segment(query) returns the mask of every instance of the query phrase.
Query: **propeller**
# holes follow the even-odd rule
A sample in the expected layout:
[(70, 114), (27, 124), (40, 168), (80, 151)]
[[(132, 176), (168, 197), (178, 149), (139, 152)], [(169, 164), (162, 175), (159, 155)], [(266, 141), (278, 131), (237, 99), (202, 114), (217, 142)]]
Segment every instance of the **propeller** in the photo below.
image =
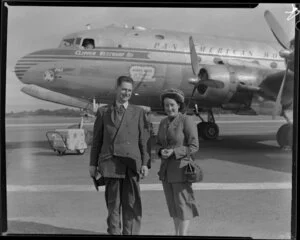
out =
[(286, 67), (285, 73), (282, 82), (276, 99), (274, 108), (272, 114), (272, 119), (275, 119), (276, 115), (277, 115), (281, 112), (282, 108), (282, 96), (283, 90), (287, 76), (289, 65), (293, 65), (288, 63), (293, 60), (294, 54), (294, 50), (292, 44), (289, 40), (286, 34), (271, 12), (267, 10), (264, 14), (265, 19), (270, 29), (277, 41), (284, 49), (279, 52), (280, 56), (285, 59)]

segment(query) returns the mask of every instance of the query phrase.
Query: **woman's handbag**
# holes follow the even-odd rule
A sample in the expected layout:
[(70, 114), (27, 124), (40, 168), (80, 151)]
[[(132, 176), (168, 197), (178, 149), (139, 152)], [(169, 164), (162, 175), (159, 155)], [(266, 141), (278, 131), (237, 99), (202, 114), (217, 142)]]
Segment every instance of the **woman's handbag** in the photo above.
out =
[(198, 165), (192, 160), (186, 165), (184, 173), (185, 174), (186, 182), (193, 183), (197, 182), (201, 182), (203, 179), (203, 174), (202, 170), (199, 165)]

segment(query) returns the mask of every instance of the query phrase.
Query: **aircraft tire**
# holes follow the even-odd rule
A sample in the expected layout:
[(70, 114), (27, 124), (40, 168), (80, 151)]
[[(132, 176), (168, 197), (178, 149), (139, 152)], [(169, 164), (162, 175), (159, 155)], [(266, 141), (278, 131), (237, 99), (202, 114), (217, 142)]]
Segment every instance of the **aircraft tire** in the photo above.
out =
[(290, 147), (292, 147), (293, 137), (293, 126), (289, 124), (285, 124), (281, 126), (277, 132), (276, 137), (278, 143), (281, 148)]
[(219, 134), (219, 128), (217, 124), (210, 122), (206, 122), (203, 129), (202, 134), (203, 134), (202, 138), (206, 140), (214, 140), (218, 138)]

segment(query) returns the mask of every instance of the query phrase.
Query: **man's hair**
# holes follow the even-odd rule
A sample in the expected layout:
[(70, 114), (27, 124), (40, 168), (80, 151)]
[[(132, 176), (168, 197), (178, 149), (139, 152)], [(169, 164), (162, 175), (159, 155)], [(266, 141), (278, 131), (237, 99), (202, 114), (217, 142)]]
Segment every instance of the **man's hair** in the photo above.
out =
[(117, 80), (117, 86), (116, 84), (117, 87), (121, 85), (123, 82), (127, 82), (132, 84), (133, 86), (134, 84), (134, 82), (132, 78), (127, 76), (120, 76)]

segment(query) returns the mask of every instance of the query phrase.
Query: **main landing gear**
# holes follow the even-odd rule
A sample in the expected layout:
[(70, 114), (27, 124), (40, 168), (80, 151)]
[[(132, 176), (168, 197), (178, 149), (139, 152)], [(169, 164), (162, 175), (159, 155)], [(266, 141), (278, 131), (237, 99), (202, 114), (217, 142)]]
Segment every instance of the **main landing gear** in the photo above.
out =
[(205, 140), (214, 140), (218, 138), (219, 136), (219, 128), (215, 121), (212, 110), (208, 110), (207, 115), (207, 121), (205, 121), (200, 115), (200, 111), (199, 113), (196, 107), (196, 114), (201, 120), (201, 122), (197, 124), (198, 136), (204, 139)]
[(288, 149), (292, 148), (293, 142), (293, 125), (292, 123), (287, 116), (284, 110), (283, 112), (283, 116), (287, 121), (287, 123), (281, 126), (277, 132), (276, 137), (278, 143), (280, 147), (284, 149), (288, 148)]

